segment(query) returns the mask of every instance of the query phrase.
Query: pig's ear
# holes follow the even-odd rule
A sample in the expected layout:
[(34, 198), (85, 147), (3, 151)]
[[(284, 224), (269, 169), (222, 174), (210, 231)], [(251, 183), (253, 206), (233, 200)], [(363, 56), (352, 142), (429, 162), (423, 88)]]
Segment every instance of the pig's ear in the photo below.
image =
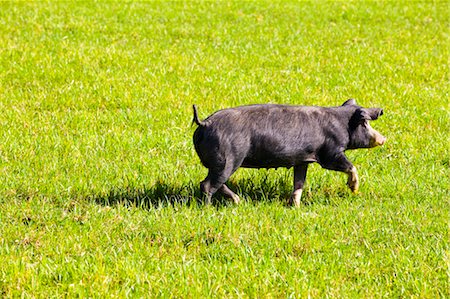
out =
[(351, 117), (349, 121), (349, 124), (350, 128), (355, 128), (363, 124), (368, 120), (370, 120), (370, 117), (366, 110), (362, 108), (357, 108)]
[(353, 99), (349, 99), (343, 103), (342, 106), (353, 105), (357, 105), (355, 100)]
[(368, 108), (364, 110), (366, 110), (368, 115), (369, 115), (370, 120), (374, 120), (378, 119), (382, 114), (383, 116), (383, 109), (379, 108)]

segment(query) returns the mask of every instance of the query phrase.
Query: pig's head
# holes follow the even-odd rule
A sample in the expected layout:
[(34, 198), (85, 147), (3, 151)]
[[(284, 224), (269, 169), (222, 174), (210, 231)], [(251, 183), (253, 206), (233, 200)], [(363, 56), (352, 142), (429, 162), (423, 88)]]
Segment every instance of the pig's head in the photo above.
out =
[(349, 121), (349, 139), (348, 149), (365, 148), (370, 148), (383, 145), (387, 139), (377, 131), (370, 126), (369, 121), (376, 120), (379, 116), (383, 115), (383, 109), (379, 108), (364, 108), (357, 106), (355, 101), (351, 99), (345, 102), (343, 106), (351, 105), (354, 109)]

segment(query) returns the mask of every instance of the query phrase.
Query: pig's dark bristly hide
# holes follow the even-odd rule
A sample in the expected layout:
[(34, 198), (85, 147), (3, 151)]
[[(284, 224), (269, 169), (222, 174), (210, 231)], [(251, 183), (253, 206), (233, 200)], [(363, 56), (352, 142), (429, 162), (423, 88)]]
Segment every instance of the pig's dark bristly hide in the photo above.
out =
[[(350, 144), (349, 135), (353, 132), (360, 133), (356, 128), (352, 128), (349, 121), (356, 109), (355, 107), (339, 107), (335, 108), (313, 107), (301, 107), (265, 104), (240, 107), (218, 111), (203, 121), (204, 126), (197, 129), (194, 139), (200, 150), (200, 154), (204, 153), (201, 148), (208, 147), (219, 155), (224, 159), (228, 156), (238, 160), (242, 160), (242, 167), (259, 168), (284, 167), (291, 167), (300, 162), (307, 163), (325, 161), (327, 156), (332, 157), (348, 148), (353, 148), (357, 145)], [(200, 157), (203, 163), (207, 167), (211, 166), (207, 159)]]

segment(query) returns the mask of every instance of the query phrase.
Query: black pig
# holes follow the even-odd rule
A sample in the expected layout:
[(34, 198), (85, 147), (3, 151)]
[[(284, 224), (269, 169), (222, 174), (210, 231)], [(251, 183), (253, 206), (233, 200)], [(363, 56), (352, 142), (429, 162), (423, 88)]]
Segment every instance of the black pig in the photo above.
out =
[(207, 177), (200, 184), (202, 192), (206, 194), (208, 203), (210, 203), (212, 195), (218, 191), (238, 203), (240, 198), (224, 184), (228, 179), (239, 167), (260, 168), (294, 167), (294, 190), (289, 203), (298, 206), (306, 176), (308, 163), (318, 162), (323, 168), (343, 172), (348, 175), (348, 186), (353, 192), (357, 192), (359, 184), (356, 169), (343, 153), (348, 149), (369, 148), (385, 144), (386, 138), (370, 126), (368, 121), (377, 119), (384, 111), (380, 108), (363, 108), (357, 105), (354, 99), (348, 99), (342, 106), (334, 107), (296, 106), (269, 104), (243, 106), (220, 110), (213, 114), (203, 121), (199, 120), (195, 104), (193, 121), (198, 125), (193, 137), (195, 149), (202, 163), (209, 171)]

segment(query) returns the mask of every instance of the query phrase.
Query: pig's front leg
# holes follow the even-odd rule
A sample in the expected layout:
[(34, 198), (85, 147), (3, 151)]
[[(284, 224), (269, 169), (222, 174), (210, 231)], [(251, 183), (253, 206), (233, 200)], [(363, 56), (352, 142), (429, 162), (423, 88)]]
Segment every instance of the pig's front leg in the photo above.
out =
[(342, 152), (337, 154), (333, 155), (328, 154), (320, 157), (320, 163), (322, 167), (326, 169), (338, 171), (346, 173), (348, 177), (347, 184), (349, 188), (350, 188), (352, 192), (357, 193), (359, 186), (359, 181), (356, 168), (347, 158)]
[(289, 203), (289, 204), (299, 208), (300, 205), (300, 200), (302, 193), (303, 186), (305, 181), (307, 172), (308, 164), (301, 164), (294, 167), (294, 190)]
[(357, 193), (359, 188), (359, 180), (356, 168), (354, 165), (349, 171), (346, 171), (348, 178), (347, 184), (353, 193)]

